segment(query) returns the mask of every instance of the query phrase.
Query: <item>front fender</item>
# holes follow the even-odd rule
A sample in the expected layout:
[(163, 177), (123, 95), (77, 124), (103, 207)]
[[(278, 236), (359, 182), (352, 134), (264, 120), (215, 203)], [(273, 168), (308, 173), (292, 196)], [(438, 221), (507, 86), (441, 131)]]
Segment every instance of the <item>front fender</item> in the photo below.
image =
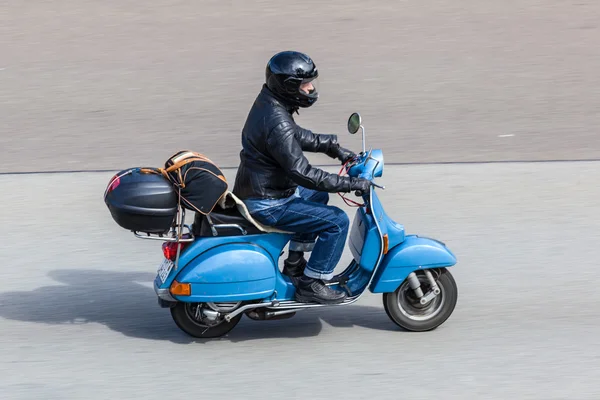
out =
[(374, 293), (381, 293), (392, 292), (397, 289), (400, 285), (412, 271), (419, 269), (449, 267), (455, 265), (457, 261), (455, 255), (442, 243), (435, 240), (414, 235), (409, 235), (403, 242), (393, 248), (385, 255), (369, 289)]

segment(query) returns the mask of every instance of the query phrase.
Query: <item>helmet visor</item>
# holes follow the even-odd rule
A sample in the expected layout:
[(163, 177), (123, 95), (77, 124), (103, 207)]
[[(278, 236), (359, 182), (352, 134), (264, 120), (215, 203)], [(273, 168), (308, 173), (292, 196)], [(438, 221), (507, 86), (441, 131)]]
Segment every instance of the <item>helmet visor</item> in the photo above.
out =
[(299, 87), (299, 91), (304, 94), (312, 97), (313, 96), (318, 96), (319, 82), (318, 83), (319, 79), (318, 77), (316, 78), (303, 80)]

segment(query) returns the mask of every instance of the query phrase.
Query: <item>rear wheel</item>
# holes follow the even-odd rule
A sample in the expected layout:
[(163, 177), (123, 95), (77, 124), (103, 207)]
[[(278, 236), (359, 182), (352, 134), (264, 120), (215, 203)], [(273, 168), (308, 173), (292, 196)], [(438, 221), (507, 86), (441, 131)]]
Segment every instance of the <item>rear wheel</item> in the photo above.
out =
[[(393, 292), (383, 294), (383, 301), (384, 308), (387, 314), (392, 321), (399, 326), (407, 330), (420, 332), (432, 330), (438, 327), (448, 319), (454, 310), (458, 296), (458, 291), (456, 283), (449, 271), (446, 268), (429, 270), (432, 274), (440, 290), (439, 294), (425, 304), (421, 304), (417, 296), (410, 286), (407, 279)], [(428, 293), (431, 288), (431, 285), (423, 270), (415, 272), (419, 281), (424, 294)]]
[(204, 303), (198, 303), (178, 302), (175, 307), (170, 309), (172, 317), (177, 326), (188, 335), (198, 338), (214, 338), (223, 336), (230, 332), (239, 322), (243, 315), (242, 313), (235, 317), (229, 323), (216, 311), (214, 306), (212, 307)]

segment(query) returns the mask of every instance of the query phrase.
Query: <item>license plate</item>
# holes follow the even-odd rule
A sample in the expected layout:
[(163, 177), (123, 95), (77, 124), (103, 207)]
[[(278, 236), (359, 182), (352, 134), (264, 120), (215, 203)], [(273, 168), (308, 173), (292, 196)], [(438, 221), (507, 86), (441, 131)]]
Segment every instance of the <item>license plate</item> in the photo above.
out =
[(157, 272), (160, 279), (163, 284), (166, 280), (174, 265), (174, 262), (168, 259), (164, 259), (162, 263), (160, 265)]

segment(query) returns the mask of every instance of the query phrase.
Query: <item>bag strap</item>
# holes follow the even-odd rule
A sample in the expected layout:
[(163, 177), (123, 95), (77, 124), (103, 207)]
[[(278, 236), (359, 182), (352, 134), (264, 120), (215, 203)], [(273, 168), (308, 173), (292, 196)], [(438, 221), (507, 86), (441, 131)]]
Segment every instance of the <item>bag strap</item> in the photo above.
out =
[(170, 162), (174, 163), (167, 167), (167, 172), (171, 172), (191, 162), (196, 161), (201, 161), (208, 162), (216, 166), (216, 164), (204, 155), (196, 152), (188, 151), (183, 151), (177, 153), (169, 158), (166, 164)]
[(212, 164), (215, 164), (213, 163), (209, 159), (202, 157), (197, 157), (193, 156), (195, 157), (190, 157), (181, 161), (179, 161), (166, 168), (166, 171), (169, 173), (182, 167), (192, 162), (197, 161), (201, 161), (208, 162)]
[[(181, 151), (170, 157), (166, 164), (178, 160), (166, 168), (140, 168), (140, 172), (145, 173), (149, 173), (160, 174), (168, 180), (178, 189), (178, 207), (181, 207), (181, 199), (199, 213), (206, 214), (199, 210), (183, 196), (181, 194), (181, 189), (185, 187), (185, 175), (189, 172), (182, 176), (181, 168), (190, 163), (196, 161), (201, 161), (211, 163), (217, 170), (221, 171), (219, 167), (207, 157), (199, 153), (188, 151)], [(209, 170), (202, 168), (197, 168), (213, 175), (222, 181), (226, 183), (228, 182), (223, 174), (216, 174)], [(176, 171), (179, 182), (174, 181), (175, 180), (170, 173)], [(210, 213), (214, 207), (226, 194), (223, 194), (211, 209)]]

